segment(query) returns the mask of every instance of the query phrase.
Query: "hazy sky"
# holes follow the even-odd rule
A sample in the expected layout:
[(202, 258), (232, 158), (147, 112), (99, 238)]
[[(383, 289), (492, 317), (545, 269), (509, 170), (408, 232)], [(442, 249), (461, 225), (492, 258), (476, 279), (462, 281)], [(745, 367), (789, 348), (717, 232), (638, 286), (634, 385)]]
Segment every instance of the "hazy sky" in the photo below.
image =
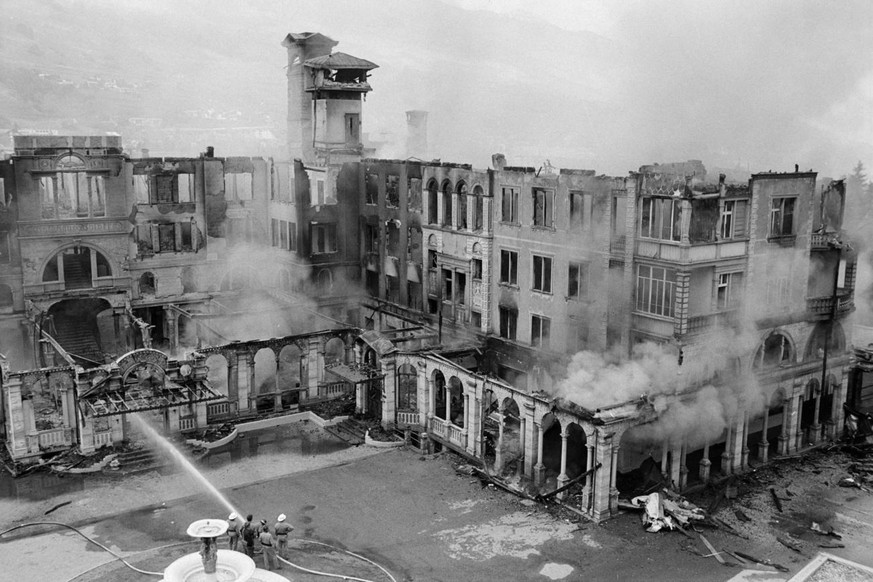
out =
[(184, 0), (153, 0), (125, 3), (108, 0), (8, 0), (0, 25), (0, 41), (4, 23), (28, 22), (34, 35), (25, 39), (14, 26), (7, 28), (25, 58), (40, 58), (39, 67), (97, 68), (107, 61), (132, 76), (147, 74), (173, 83), (131, 115), (171, 116), (171, 111), (202, 106), (226, 111), (259, 105), (282, 132), (285, 116), (285, 54), (279, 43), (288, 32), (320, 31), (340, 42), (336, 49), (377, 62), (364, 112), (364, 132), (395, 145), (381, 153), (387, 156), (403, 155), (404, 110), (427, 108), (433, 157), (485, 166), (494, 152), (504, 152), (512, 165), (539, 165), (544, 162), (619, 175), (648, 163), (701, 159), (709, 166), (748, 168), (757, 171), (793, 169), (795, 163), (833, 177), (848, 173), (858, 160), (873, 165), (873, 0), (831, 2), (804, 0), (705, 2), (697, 0), (329, 0)]
[[(722, 164), (733, 156), (737, 162), (760, 166), (788, 162), (779, 155), (768, 155), (768, 150), (787, 150), (802, 166), (816, 165), (819, 170), (838, 175), (853, 156), (873, 165), (873, 1), (826, 2), (808, 0), (704, 2), (689, 0), (625, 0), (621, 2), (582, 0), (446, 0), (459, 7), (524, 18), (536, 18), (567, 30), (590, 31), (613, 40), (624, 70), (614, 71), (619, 78), (624, 75), (621, 92), (611, 96), (613, 101), (625, 103), (641, 137), (652, 142), (672, 139), (670, 132), (700, 146), (705, 142), (710, 154), (723, 154)], [(663, 154), (684, 151), (679, 143), (673, 143)]]

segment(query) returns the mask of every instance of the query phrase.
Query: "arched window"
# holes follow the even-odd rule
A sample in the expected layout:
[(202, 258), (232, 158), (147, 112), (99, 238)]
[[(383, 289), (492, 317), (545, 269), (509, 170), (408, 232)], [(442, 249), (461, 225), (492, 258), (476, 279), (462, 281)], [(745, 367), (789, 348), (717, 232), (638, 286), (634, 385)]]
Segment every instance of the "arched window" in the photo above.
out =
[(474, 216), (473, 231), (481, 231), (484, 227), (484, 197), (482, 187), (477, 185), (473, 188), (474, 202)]
[(408, 364), (404, 364), (399, 367), (397, 374), (397, 405), (398, 409), (406, 411), (417, 411), (417, 376), (414, 366)]
[(764, 368), (769, 368), (788, 365), (794, 360), (793, 347), (788, 337), (781, 333), (777, 332), (772, 332), (765, 340), (762, 346), (759, 348), (754, 360), (755, 367), (759, 369)]
[(457, 187), (458, 197), (458, 227), (465, 230), (468, 228), (467, 215), (467, 195), (468, 193), (467, 186), (464, 182), (460, 182)]
[(438, 218), (439, 196), (436, 182), (433, 180), (429, 180), (427, 187), (427, 198), (428, 220), (428, 224), (438, 224)]
[(60, 251), (48, 260), (44, 268), (42, 282), (63, 282), (66, 290), (93, 287), (95, 279), (113, 277), (112, 269), (108, 258), (100, 252), (87, 246), (75, 246)]
[(824, 351), (826, 340), (829, 354), (829, 358), (845, 351), (846, 344), (845, 339), (845, 335), (841, 326), (838, 322), (831, 322), (823, 321), (817, 323), (810, 337), (804, 355), (804, 361), (817, 359), (821, 359), (824, 355)]
[(156, 280), (154, 274), (150, 272), (146, 272), (141, 275), (139, 281), (139, 290), (141, 295), (154, 295), (156, 292)]
[(453, 224), (452, 217), (453, 208), (452, 203), (452, 187), (451, 182), (447, 181), (443, 183), (442, 191), (443, 207), (443, 215), (442, 226), (451, 228)]

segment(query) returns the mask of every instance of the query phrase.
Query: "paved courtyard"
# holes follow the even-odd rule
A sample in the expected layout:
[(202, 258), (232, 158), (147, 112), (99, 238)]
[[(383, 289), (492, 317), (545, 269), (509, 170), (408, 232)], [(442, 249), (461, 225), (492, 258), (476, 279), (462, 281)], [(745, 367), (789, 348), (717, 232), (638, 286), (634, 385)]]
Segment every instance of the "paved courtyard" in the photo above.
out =
[[(624, 514), (601, 525), (551, 512), (453, 470), (459, 459), (448, 454), (425, 457), (406, 449), (385, 451), (360, 446), (288, 463), (270, 455), (261, 455), (206, 471), (236, 507), (272, 522), (283, 512), (295, 529), (290, 560), (310, 568), (374, 580), (389, 580), (376, 568), (339, 551), (345, 549), (366, 557), (389, 570), (396, 580), (418, 581), (571, 580), (728, 580), (742, 573), (740, 568), (719, 565), (698, 540), (675, 533), (645, 534), (636, 514)], [(204, 517), (226, 518), (226, 509), (181, 475), (166, 477), (147, 475), (133, 478), (110, 490), (90, 490), (35, 502), (3, 501), (3, 529), (21, 521), (48, 519), (80, 525), (87, 534), (148, 570), (162, 570), (175, 556), (196, 550), (183, 533), (189, 522)], [(156, 580), (121, 568), (110, 555), (70, 532), (56, 530), (38, 535), (26, 530), (2, 538), (0, 560), (8, 571), (20, 572), (28, 580)], [(873, 505), (865, 492), (832, 487), (822, 494), (821, 502), (838, 503), (838, 510), (830, 512), (836, 529), (843, 533), (846, 548), (827, 551), (870, 564), (866, 549), (873, 538)], [(707, 529), (706, 536), (717, 548), (739, 550), (779, 562), (795, 573), (814, 555), (811, 543), (803, 554), (792, 552), (761, 533), (767, 524), (754, 523), (741, 530), (742, 537)], [(790, 575), (773, 572), (742, 577), (749, 580), (785, 580)], [(284, 573), (294, 580), (323, 579), (286, 569)], [(8, 511), (21, 502), (29, 509), (10, 521)], [(67, 500), (74, 501), (44, 517), (41, 513)], [(747, 504), (754, 516), (755, 501), (751, 496)]]

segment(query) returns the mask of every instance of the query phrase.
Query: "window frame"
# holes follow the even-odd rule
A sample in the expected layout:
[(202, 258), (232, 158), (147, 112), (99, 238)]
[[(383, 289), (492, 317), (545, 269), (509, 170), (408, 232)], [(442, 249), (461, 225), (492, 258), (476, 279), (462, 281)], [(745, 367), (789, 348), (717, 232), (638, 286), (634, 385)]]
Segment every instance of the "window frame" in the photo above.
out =
[[(774, 196), (770, 198), (769, 213), (769, 222), (768, 239), (786, 239), (796, 236), (794, 215), (797, 209), (798, 196)], [(786, 203), (790, 201), (791, 211), (786, 213)], [(791, 221), (787, 228), (789, 232), (785, 232), (786, 228), (786, 217)], [(777, 221), (779, 224), (778, 232), (776, 232)]]
[(550, 349), (550, 340), (551, 318), (536, 314), (531, 314), (531, 346), (537, 348), (548, 350)]
[[(635, 290), (635, 308), (637, 312), (653, 316), (675, 319), (676, 283), (676, 271), (662, 267), (650, 265), (637, 265), (637, 272)], [(655, 271), (659, 271), (664, 275), (661, 277), (655, 277)], [(647, 275), (643, 275), (643, 269), (647, 270)], [(672, 280), (669, 278), (672, 273)]]
[[(338, 252), (337, 223), (320, 223), (314, 222), (310, 223), (311, 233), (310, 239), (311, 243), (310, 254), (314, 255), (319, 254), (334, 254)], [(319, 232), (323, 232), (324, 248), (316, 244), (319, 240)], [(329, 248), (332, 241), (334, 248)]]
[(499, 337), (513, 341), (517, 340), (517, 330), (518, 310), (519, 309), (499, 304), (498, 309), (499, 318), (498, 333)]
[[(568, 282), (567, 299), (587, 300), (589, 297), (588, 278), (589, 280), (589, 268), (590, 264), (586, 261), (573, 260), (568, 262)], [(576, 283), (574, 286), (574, 279), (572, 275), (574, 268), (577, 270)]]
[(503, 186), (501, 190), (501, 222), (505, 224), (520, 225), (519, 214), (519, 190), (517, 187)]
[(499, 284), (518, 287), (518, 251), (506, 249), (501, 249), (500, 275)]
[[(554, 206), (555, 192), (554, 190), (541, 187), (532, 187), (531, 191), (532, 197), (532, 225), (534, 228), (554, 230)], [(538, 205), (540, 200), (542, 200), (542, 206)]]
[[(637, 231), (641, 238), (673, 242), (681, 242), (682, 203), (681, 199), (651, 196), (642, 198), (640, 208)], [(665, 227), (669, 227), (670, 236), (666, 238), (663, 236)], [(668, 222), (665, 226), (665, 216), (669, 215)], [(648, 224), (644, 226), (644, 221), (648, 216)], [(669, 213), (665, 210), (669, 202)]]
[(552, 294), (552, 274), (553, 258), (549, 256), (533, 254), (532, 257), (532, 267), (531, 271), (532, 277), (531, 291), (546, 294)]
[(584, 210), (585, 202), (585, 193), (581, 190), (569, 191), (569, 204), (570, 208), (569, 215), (569, 230), (574, 231), (579, 231), (584, 230), (584, 226), (585, 214)]

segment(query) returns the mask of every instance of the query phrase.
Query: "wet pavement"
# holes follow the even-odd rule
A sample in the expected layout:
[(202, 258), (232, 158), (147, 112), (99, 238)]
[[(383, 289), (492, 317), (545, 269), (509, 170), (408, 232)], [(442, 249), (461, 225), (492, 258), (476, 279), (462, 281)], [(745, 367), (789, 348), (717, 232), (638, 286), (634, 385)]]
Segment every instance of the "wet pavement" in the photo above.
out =
[[(725, 581), (741, 573), (741, 568), (719, 565), (693, 532), (690, 538), (675, 532), (645, 533), (636, 513), (625, 513), (598, 526), (568, 513), (556, 515), (533, 503), (480, 484), (478, 479), (456, 473), (453, 466), (461, 460), (449, 454), (425, 457), (406, 449), (385, 451), (365, 458), (366, 446), (311, 457), (331, 464), (262, 479), (259, 475), (286, 457), (304, 458), (275, 451), (263, 454), (270, 446), (258, 444), (259, 454), (216, 469), (245, 471), (249, 482), (214, 481), (237, 507), (271, 522), (282, 512), (295, 529), (293, 559), (306, 566), (354, 575), (362, 567), (347, 561), (330, 561), (336, 552), (315, 552), (309, 544), (319, 542), (357, 552), (388, 568), (398, 581), (445, 580), (491, 581), (496, 580), (702, 580)], [(868, 564), (873, 532), (873, 494), (834, 486), (841, 467), (833, 456), (815, 464), (784, 467), (774, 473), (755, 472), (738, 499), (723, 505), (717, 515), (727, 521), (739, 505), (754, 519), (735, 526), (740, 535), (709, 529), (704, 534), (718, 550), (740, 551), (785, 564), (791, 573), (767, 572), (768, 580), (785, 580), (818, 552), (817, 537), (797, 530), (816, 517), (832, 524), (842, 535), (846, 548), (827, 551)], [(225, 516), (218, 501), (180, 489), (160, 503), (143, 509), (137, 482), (128, 491), (127, 508), (94, 520), (72, 510), (94, 507), (95, 499), (89, 505), (58, 509), (62, 521), (84, 520), (90, 536), (151, 568), (161, 568), (171, 560), (171, 551), (145, 551), (186, 540), (182, 530), (194, 519)], [(0, 543), (0, 561), (31, 579), (68, 580), (99, 565), (100, 571), (75, 581), (142, 580), (108, 562), (111, 558), (72, 534), (56, 532)], [(799, 553), (775, 541), (782, 531), (794, 531), (804, 545)], [(784, 514), (777, 515), (768, 499), (770, 486), (786, 497)], [(309, 580), (303, 574), (289, 572), (294, 580)], [(54, 556), (52, 564), (44, 564), (46, 555)]]
[[(216, 469), (241, 460), (258, 456), (283, 455), (293, 457), (309, 457), (329, 454), (350, 447), (347, 443), (326, 432), (318, 426), (306, 421), (240, 433), (234, 441), (211, 451), (204, 457), (191, 459), (195, 466), (203, 470)], [(110, 486), (117, 482), (115, 478), (101, 473), (93, 474), (60, 474), (44, 469), (15, 479), (7, 471), (0, 469), (0, 499), (38, 501)], [(171, 466), (161, 469), (161, 473), (171, 473), (180, 469)]]

